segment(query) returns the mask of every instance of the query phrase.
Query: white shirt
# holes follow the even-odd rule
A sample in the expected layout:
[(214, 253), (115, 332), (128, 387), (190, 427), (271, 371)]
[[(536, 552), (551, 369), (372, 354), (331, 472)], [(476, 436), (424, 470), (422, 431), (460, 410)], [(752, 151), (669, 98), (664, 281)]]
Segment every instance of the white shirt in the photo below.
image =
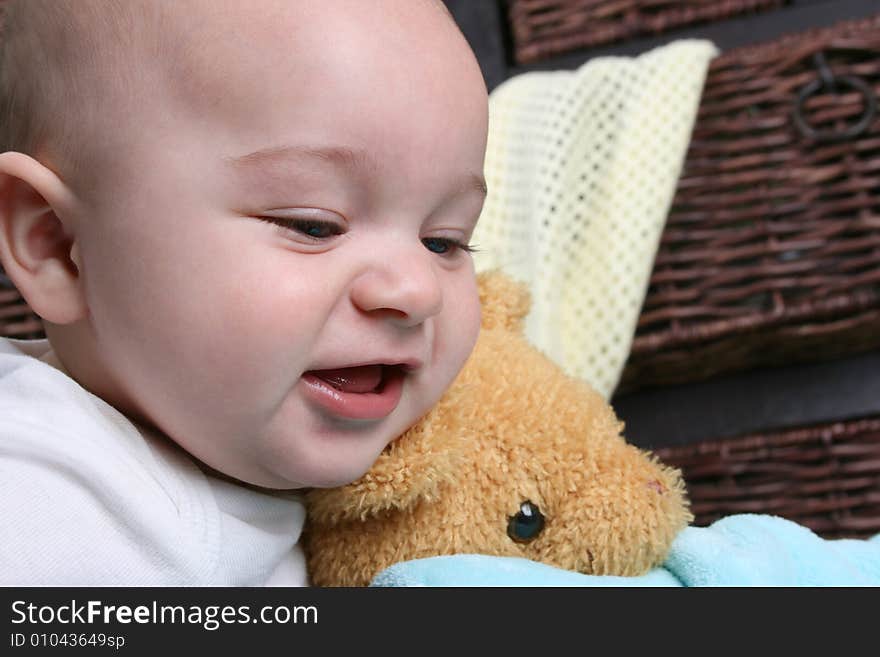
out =
[(46, 340), (26, 341), (0, 338), (0, 585), (257, 586), (265, 585), (306, 586), (305, 560), (298, 542), (306, 515), (300, 495), (290, 492), (256, 490), (206, 475), (182, 449), (136, 425), (103, 400), (85, 390), (61, 369)]

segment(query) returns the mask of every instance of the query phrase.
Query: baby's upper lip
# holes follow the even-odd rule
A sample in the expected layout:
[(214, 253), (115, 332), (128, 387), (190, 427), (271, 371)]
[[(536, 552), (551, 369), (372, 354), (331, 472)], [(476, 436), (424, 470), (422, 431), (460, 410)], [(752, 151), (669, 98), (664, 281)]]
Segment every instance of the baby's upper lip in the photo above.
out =
[(421, 359), (414, 357), (408, 357), (404, 358), (396, 357), (378, 357), (369, 359), (357, 360), (353, 359), (349, 361), (340, 360), (333, 363), (323, 363), (309, 369), (308, 371), (319, 371), (345, 369), (370, 366), (380, 365), (400, 367), (404, 372), (411, 372), (420, 369), (424, 363)]

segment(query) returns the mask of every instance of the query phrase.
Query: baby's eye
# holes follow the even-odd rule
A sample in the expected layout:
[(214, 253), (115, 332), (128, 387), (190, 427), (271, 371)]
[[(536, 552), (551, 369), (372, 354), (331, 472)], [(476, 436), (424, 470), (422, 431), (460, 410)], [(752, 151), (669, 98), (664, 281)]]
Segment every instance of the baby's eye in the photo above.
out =
[(471, 246), (456, 240), (447, 238), (425, 238), (421, 241), (429, 251), (441, 255), (447, 255), (455, 251), (472, 252), (475, 251)]
[(345, 233), (344, 228), (337, 223), (317, 220), (264, 216), (260, 219), (298, 233), (308, 238), (315, 240), (321, 240), (330, 238)]
[(307, 236), (318, 239), (330, 237), (341, 233), (339, 227), (333, 224), (323, 222), (305, 221), (300, 222), (295, 222), (291, 227)]

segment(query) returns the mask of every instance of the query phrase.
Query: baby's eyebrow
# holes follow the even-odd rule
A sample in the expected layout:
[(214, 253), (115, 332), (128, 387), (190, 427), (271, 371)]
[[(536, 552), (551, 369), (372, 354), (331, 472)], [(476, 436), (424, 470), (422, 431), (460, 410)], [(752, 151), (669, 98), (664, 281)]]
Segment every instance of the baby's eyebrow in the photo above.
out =
[(344, 146), (334, 146), (283, 145), (265, 148), (240, 156), (223, 158), (229, 163), (238, 168), (254, 168), (279, 163), (283, 160), (308, 158), (322, 160), (351, 169), (376, 169), (375, 163), (367, 151)]
[[(280, 164), (291, 159), (318, 159), (349, 170), (357, 170), (374, 171), (378, 169), (378, 165), (367, 150), (335, 145), (323, 146), (293, 145), (283, 145), (265, 148), (244, 155), (233, 157), (226, 156), (224, 160), (239, 169), (249, 170), (267, 168)], [(487, 185), (483, 173), (471, 172), (465, 175), (463, 184), (455, 191), (455, 195), (477, 194), (484, 198), (487, 194)]]

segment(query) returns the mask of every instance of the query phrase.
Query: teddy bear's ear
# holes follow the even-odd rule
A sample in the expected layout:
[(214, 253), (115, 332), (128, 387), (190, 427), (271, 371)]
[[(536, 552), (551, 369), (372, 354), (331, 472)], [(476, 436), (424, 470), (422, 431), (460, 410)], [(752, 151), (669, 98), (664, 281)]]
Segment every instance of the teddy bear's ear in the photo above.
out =
[(483, 329), (501, 328), (517, 332), (521, 332), (523, 328), (523, 320), (529, 311), (531, 303), (531, 296), (525, 284), (516, 281), (497, 270), (481, 273), (478, 277), (478, 286), (482, 312), (482, 319), (481, 324)]
[(306, 494), (310, 519), (319, 523), (333, 525), (350, 520), (365, 520), (386, 512), (406, 510), (421, 502), (431, 502), (439, 498), (444, 488), (457, 483), (465, 454), (464, 448), (469, 439), (465, 418), (455, 410), (461, 405), (465, 391), (462, 386), (453, 386), (435, 407), (414, 426), (386, 447), (366, 474), (351, 484), (332, 489), (313, 489)]

